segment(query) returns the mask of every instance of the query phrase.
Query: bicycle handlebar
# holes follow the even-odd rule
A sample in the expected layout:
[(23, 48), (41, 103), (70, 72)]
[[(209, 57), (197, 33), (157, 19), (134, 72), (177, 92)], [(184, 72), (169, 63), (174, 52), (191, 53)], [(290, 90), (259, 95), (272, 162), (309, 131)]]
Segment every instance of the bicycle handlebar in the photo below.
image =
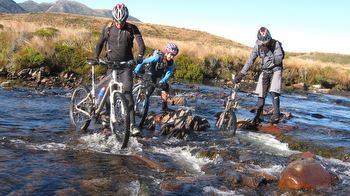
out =
[(107, 68), (116, 69), (120, 69), (125, 68), (129, 66), (131, 66), (135, 64), (135, 61), (133, 60), (119, 62), (117, 61), (111, 61), (99, 59), (87, 59), (87, 63), (92, 66), (94, 66), (98, 64), (102, 65), (106, 65), (109, 67)]

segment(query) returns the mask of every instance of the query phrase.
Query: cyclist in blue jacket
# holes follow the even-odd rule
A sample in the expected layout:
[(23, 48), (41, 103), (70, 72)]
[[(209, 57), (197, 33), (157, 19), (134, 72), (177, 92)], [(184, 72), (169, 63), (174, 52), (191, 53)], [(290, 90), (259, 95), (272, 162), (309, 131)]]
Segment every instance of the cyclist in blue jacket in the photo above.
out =
[(178, 54), (179, 50), (176, 44), (172, 43), (168, 43), (163, 53), (161, 50), (155, 50), (151, 56), (143, 60), (143, 62), (139, 64), (135, 67), (134, 72), (136, 74), (140, 73), (147, 64), (151, 73), (152, 82), (156, 85), (153, 85), (148, 88), (148, 92), (147, 96), (150, 97), (155, 90), (155, 86), (159, 86), (162, 90), (162, 110), (167, 110), (167, 99), (169, 90), (169, 86), (167, 82), (169, 81), (173, 74), (175, 65), (174, 61), (174, 57)]

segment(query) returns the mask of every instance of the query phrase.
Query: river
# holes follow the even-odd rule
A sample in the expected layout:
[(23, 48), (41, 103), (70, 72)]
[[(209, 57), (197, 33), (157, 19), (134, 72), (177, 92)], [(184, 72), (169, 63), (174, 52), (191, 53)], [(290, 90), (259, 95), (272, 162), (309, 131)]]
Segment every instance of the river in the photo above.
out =
[[(51, 195), (55, 194), (66, 195), (88, 194), (111, 195), (263, 195), (282, 194), (276, 182), (253, 189), (245, 187), (231, 187), (219, 176), (209, 168), (225, 168), (225, 164), (235, 162), (198, 156), (198, 152), (212, 148), (223, 149), (242, 158), (254, 158), (259, 163), (249, 166), (277, 177), (288, 163), (288, 156), (297, 152), (289, 149), (288, 144), (279, 142), (275, 137), (269, 134), (239, 130), (235, 139), (221, 134), (214, 128), (215, 120), (214, 115), (223, 109), (222, 91), (228, 95), (229, 89), (199, 85), (178, 85), (173, 86), (178, 93), (188, 98), (187, 107), (193, 108), (193, 113), (208, 119), (211, 126), (208, 131), (191, 134), (183, 140), (161, 136), (157, 131), (149, 133), (150, 137), (138, 138), (132, 137), (126, 150), (119, 150), (120, 143), (111, 137), (107, 138), (99, 133), (80, 134), (70, 128), (69, 117), (69, 104), (71, 91), (59, 89), (41, 90), (18, 88), (8, 90), (0, 88), (0, 195)], [(297, 129), (289, 134), (295, 138), (310, 141), (324, 146), (335, 147), (344, 147), (350, 151), (350, 98), (319, 94), (295, 94), (291, 93), (281, 96), (281, 111), (291, 112), (293, 116), (287, 123)], [(329, 195), (350, 195), (350, 163), (332, 158), (326, 158), (318, 156), (318, 160), (339, 177), (339, 182), (333, 189), (325, 192)], [(252, 118), (254, 114), (247, 110), (255, 105), (257, 98), (252, 93), (238, 92), (239, 106), (237, 113), (238, 118)], [(135, 155), (160, 162), (162, 166), (158, 168), (147, 166), (139, 159)], [(176, 188), (163, 188), (180, 182), (186, 184)], [(159, 97), (152, 97), (153, 108), (158, 108), (156, 103)], [(267, 97), (267, 107), (271, 106), (271, 98)], [(178, 106), (171, 106), (174, 110)]]

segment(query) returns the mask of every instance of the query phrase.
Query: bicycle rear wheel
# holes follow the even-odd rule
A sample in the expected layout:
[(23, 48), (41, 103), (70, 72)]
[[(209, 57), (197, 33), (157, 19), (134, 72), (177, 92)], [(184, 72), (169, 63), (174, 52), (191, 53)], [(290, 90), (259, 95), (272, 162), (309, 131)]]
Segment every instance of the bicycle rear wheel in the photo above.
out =
[(142, 128), (145, 121), (146, 120), (149, 108), (149, 103), (150, 97), (146, 96), (145, 97), (145, 98), (142, 110), (142, 117), (140, 121), (139, 126), (140, 130)]
[(75, 127), (76, 130), (81, 131), (85, 131), (88, 127), (91, 121), (91, 119), (93, 108), (93, 104), (92, 97), (90, 92), (86, 86), (78, 86), (73, 92), (70, 103), (70, 120), (71, 124)]
[(130, 116), (127, 101), (124, 95), (116, 91), (113, 95), (114, 103), (112, 107), (111, 108), (111, 112), (114, 112), (114, 118), (112, 114), (111, 115), (110, 120), (110, 124), (112, 132), (112, 133), (116, 135), (117, 139), (121, 140), (122, 142), (122, 147), (120, 148), (125, 148), (127, 145), (129, 140), (130, 134)]
[(146, 94), (145, 90), (140, 84), (133, 89), (133, 96), (135, 105), (134, 106), (134, 110), (136, 115), (142, 116), (144, 112), (144, 109)]

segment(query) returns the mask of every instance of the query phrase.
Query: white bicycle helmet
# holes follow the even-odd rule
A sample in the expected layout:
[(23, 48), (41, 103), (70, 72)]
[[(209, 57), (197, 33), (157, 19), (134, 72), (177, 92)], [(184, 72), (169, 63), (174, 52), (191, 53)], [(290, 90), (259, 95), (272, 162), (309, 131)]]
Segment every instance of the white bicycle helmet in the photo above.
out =
[(128, 11), (127, 7), (123, 4), (118, 4), (113, 8), (112, 13), (114, 19), (117, 23), (121, 23), (126, 22), (127, 19), (129, 14)]

